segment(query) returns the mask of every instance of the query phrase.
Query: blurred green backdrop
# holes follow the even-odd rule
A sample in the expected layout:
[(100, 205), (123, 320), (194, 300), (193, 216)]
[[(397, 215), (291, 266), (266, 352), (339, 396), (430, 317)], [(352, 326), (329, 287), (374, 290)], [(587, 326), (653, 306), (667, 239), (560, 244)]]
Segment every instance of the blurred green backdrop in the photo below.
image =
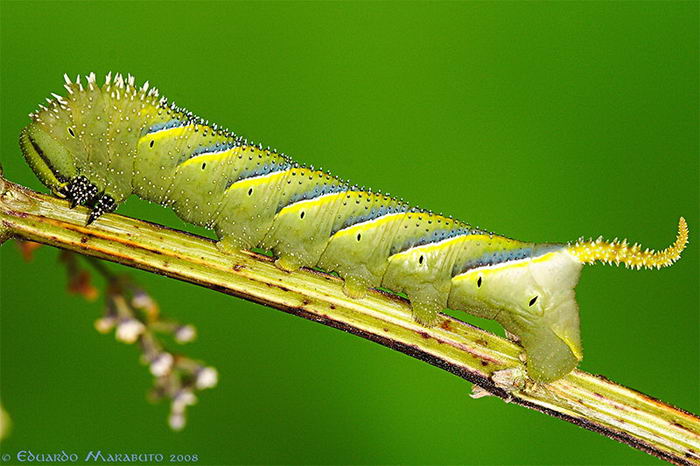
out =
[[(699, 412), (698, 201), (698, 2), (524, 2), (431, 3), (3, 2), (1, 12), (1, 155), (7, 178), (43, 190), (20, 156), (16, 138), (30, 111), (51, 92), (62, 92), (63, 73), (126, 71), (159, 87), (164, 95), (202, 116), (349, 179), (511, 237), (537, 241), (564, 241), (586, 236), (625, 237), (656, 249), (671, 244), (679, 215), (687, 216), (692, 242), (680, 263), (666, 270), (634, 272), (603, 266), (585, 268), (578, 291), (586, 357), (580, 366), (694, 412)], [(1, 247), (1, 399), (14, 420), (14, 430), (2, 447), (2, 453), (105, 450), (110, 452), (197, 453), (201, 464), (248, 463), (564, 463), (649, 464), (657, 460), (572, 425), (492, 399), (470, 400), (470, 384), (442, 371), (359, 338), (257, 305), (149, 274), (128, 271), (158, 299), (163, 312), (198, 326), (200, 338), (184, 350), (220, 369), (220, 386), (202, 394), (184, 432), (172, 433), (166, 426), (167, 405), (146, 403), (149, 371), (138, 363), (136, 350), (92, 329), (102, 307), (69, 295), (56, 251), (43, 247), (27, 265), (12, 242)], [(196, 232), (165, 209), (132, 198), (119, 212)], [(261, 327), (275, 340), (257, 344)], [(467, 318), (497, 332), (497, 325)]]

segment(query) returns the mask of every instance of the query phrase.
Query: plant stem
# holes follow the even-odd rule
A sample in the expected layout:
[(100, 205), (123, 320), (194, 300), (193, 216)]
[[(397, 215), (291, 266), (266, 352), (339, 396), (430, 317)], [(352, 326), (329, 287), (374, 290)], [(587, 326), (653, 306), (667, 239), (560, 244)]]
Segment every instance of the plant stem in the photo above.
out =
[(676, 464), (700, 464), (700, 419), (694, 415), (617, 384), (603, 377), (576, 370), (564, 378), (549, 384), (537, 384), (527, 379), (521, 357), (522, 348), (512, 342), (447, 316), (441, 316), (437, 326), (428, 329), (412, 320), (408, 303), (398, 297), (375, 290), (363, 299), (351, 299), (342, 292), (342, 280), (331, 275), (311, 270), (288, 273), (275, 267), (270, 257), (246, 251), (230, 254), (222, 254), (211, 240), (113, 214), (105, 215), (89, 227), (84, 226), (87, 215), (85, 208), (69, 209), (65, 201), (33, 191), (0, 178), (0, 241), (9, 237), (31, 240), (156, 273), (250, 300), (366, 338), (446, 370), (475, 384), (475, 396), (491, 395), (579, 425)]

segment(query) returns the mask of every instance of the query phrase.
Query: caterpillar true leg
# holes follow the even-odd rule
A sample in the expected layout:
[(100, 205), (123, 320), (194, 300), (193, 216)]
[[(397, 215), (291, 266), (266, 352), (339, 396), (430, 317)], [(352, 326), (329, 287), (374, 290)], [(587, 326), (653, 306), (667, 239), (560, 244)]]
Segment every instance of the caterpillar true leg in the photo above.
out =
[(110, 195), (104, 194), (99, 196), (93, 206), (87, 221), (85, 225), (89, 225), (102, 215), (106, 213), (110, 213), (116, 209), (117, 205), (116, 201)]
[(65, 197), (69, 200), (71, 209), (79, 205), (84, 205), (93, 200), (98, 195), (98, 188), (85, 177), (81, 175), (70, 180), (65, 190)]

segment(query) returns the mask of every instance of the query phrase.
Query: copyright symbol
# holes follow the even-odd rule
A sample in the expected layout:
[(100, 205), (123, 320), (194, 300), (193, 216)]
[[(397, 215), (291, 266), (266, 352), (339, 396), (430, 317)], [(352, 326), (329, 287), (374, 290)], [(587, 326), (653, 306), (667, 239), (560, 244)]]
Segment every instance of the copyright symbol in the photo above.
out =
[(2, 461), (5, 462), (9, 461), (11, 459), (11, 455), (9, 454), (3, 454), (2, 457)]

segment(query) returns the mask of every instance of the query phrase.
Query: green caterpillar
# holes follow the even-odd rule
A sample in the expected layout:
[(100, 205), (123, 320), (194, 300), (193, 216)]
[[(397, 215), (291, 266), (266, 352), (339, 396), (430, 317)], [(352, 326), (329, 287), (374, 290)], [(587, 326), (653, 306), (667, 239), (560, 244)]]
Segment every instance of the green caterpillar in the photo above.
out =
[(67, 97), (56, 95), (31, 116), (32, 122), (21, 131), (20, 142), (24, 156), (41, 181), (57, 195), (76, 205), (90, 206), (87, 224), (113, 210), (131, 194), (172, 207), (183, 220), (215, 229), (222, 250), (258, 247), (274, 252), (279, 267), (286, 270), (315, 266), (338, 273), (345, 281), (345, 292), (352, 297), (360, 297), (371, 287), (384, 287), (408, 295), (415, 318), (424, 325), (433, 324), (439, 311), (447, 307), (495, 320), (519, 339), (526, 351), (528, 372), (534, 380), (551, 381), (568, 374), (582, 357), (578, 309), (574, 291), (583, 264), (604, 261), (640, 268), (668, 266), (678, 259), (688, 240), (687, 224), (681, 217), (676, 242), (662, 252), (642, 251), (638, 245), (628, 246), (626, 242), (580, 241), (573, 244), (536, 244), (514, 240), (472, 227), (457, 220), (412, 207), (392, 197), (353, 186), (322, 171), (295, 163), (285, 155), (252, 143), (170, 104), (146, 83), (137, 89), (133, 76), (109, 75), (101, 88), (91, 73), (84, 84), (66, 78)]

